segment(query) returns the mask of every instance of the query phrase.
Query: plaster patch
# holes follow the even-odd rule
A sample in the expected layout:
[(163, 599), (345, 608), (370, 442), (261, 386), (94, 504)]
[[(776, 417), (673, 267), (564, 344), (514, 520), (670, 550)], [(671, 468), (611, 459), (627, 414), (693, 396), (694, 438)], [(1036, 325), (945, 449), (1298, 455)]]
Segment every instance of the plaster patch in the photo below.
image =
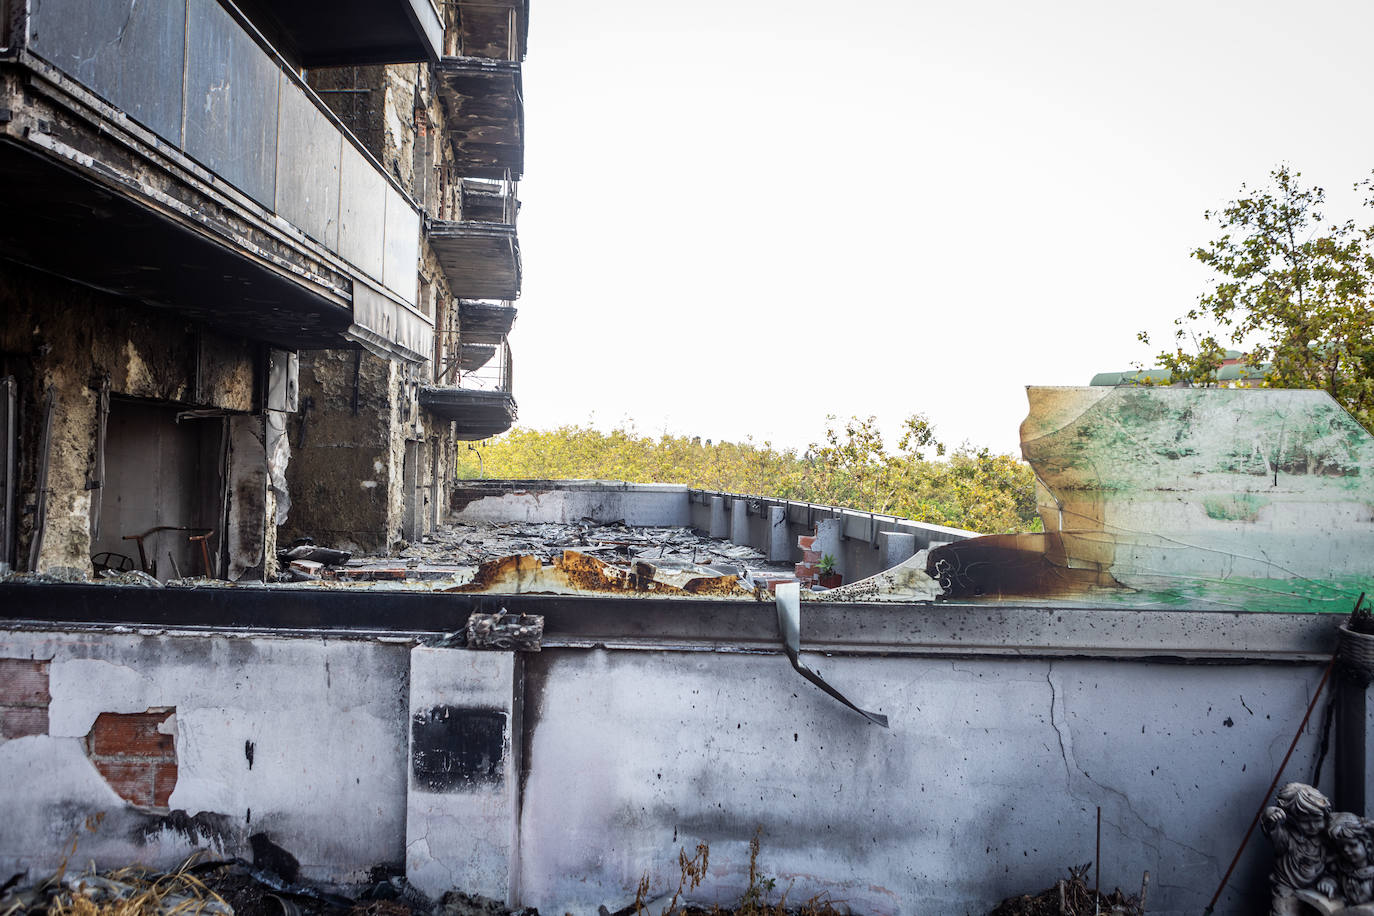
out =
[(128, 666), (100, 659), (55, 659), (50, 666), (49, 681), (52, 698), (49, 708), (49, 734), (58, 737), (85, 738), (101, 713), (140, 713), (150, 708), (175, 705), (164, 696), (159, 683)]

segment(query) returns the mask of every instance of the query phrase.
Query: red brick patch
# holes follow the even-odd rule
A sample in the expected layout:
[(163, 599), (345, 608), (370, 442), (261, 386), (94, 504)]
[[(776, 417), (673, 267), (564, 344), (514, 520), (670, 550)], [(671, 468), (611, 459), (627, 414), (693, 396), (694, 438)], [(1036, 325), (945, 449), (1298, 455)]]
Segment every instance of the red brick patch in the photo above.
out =
[(133, 805), (165, 807), (177, 780), (177, 763), (174, 735), (161, 733), (158, 728), (175, 716), (175, 708), (154, 708), (141, 713), (101, 713), (85, 740), (87, 756), (116, 793)]
[(817, 535), (811, 535), (809, 536), (798, 536), (798, 547), (804, 550), (809, 550), (813, 549)]
[(18, 658), (0, 658), (0, 740), (46, 734), (48, 729), (48, 707), (51, 700), (49, 689), (49, 661)]

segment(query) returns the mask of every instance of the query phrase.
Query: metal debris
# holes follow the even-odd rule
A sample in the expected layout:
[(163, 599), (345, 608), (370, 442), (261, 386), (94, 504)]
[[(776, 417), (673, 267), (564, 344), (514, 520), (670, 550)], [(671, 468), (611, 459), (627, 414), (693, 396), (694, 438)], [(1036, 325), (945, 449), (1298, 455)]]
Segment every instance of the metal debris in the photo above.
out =
[(504, 611), (496, 614), (475, 613), (470, 615), (467, 626), (467, 637), (466, 644), (467, 648), (540, 652), (545, 620), (542, 615), (512, 613)]
[(801, 663), (799, 658), (800, 646), (800, 587), (798, 583), (782, 583), (775, 588), (775, 603), (784, 650), (792, 666), (799, 674), (847, 707), (861, 714), (871, 722), (884, 728), (888, 728), (888, 719), (885, 715), (865, 710), (857, 706), (824, 680), (820, 675)]

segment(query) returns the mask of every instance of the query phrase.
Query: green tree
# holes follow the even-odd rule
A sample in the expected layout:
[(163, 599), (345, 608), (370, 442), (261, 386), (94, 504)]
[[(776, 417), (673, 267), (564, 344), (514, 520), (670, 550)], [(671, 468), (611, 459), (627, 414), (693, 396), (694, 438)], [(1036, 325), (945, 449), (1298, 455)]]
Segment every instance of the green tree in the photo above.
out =
[(639, 434), (631, 425), (604, 433), (591, 427), (566, 426), (551, 430), (516, 429), (479, 447), (483, 459), (479, 467), (476, 451), (460, 452), (459, 475), (469, 477), (573, 479), (601, 478), (641, 482), (670, 482), (719, 491), (772, 496), (871, 511), (988, 533), (1040, 530), (1034, 502), (1034, 476), (1029, 466), (1015, 458), (965, 446), (947, 454), (926, 418), (916, 414), (905, 421), (895, 451), (888, 450), (874, 417), (828, 418), (824, 442), (813, 443), (802, 456), (792, 449), (775, 449), (770, 442), (720, 442), (665, 434), (657, 438)]
[[(1271, 172), (1268, 186), (1252, 190), (1242, 185), (1242, 195), (1218, 211), (1207, 211), (1206, 218), (1217, 223), (1221, 235), (1191, 255), (1214, 271), (1216, 280), (1197, 306), (1175, 321), (1176, 348), (1159, 354), (1160, 364), (1170, 370), (1173, 381), (1214, 384), (1228, 342), (1243, 350), (1245, 365), (1263, 372), (1263, 385), (1278, 388), (1319, 388), (1327, 391), (1366, 427), (1374, 431), (1374, 317), (1370, 295), (1374, 290), (1374, 226), (1361, 227), (1353, 220), (1330, 222), (1324, 217), (1325, 190), (1302, 185), (1300, 173), (1282, 165)], [(1200, 336), (1192, 330), (1199, 321), (1219, 329)], [(1355, 186), (1370, 193), (1370, 180)]]

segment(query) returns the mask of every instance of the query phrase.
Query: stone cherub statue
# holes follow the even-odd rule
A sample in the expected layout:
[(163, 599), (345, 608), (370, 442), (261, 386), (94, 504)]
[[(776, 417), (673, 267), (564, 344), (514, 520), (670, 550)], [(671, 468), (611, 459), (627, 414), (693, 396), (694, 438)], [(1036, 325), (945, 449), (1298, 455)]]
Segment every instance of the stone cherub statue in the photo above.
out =
[(1374, 822), (1346, 812), (1332, 812), (1329, 800), (1319, 790), (1301, 783), (1289, 783), (1278, 791), (1274, 805), (1263, 810), (1261, 827), (1275, 848), (1274, 866), (1270, 878), (1273, 889), (1270, 916), (1302, 916), (1306, 914), (1374, 916)]

